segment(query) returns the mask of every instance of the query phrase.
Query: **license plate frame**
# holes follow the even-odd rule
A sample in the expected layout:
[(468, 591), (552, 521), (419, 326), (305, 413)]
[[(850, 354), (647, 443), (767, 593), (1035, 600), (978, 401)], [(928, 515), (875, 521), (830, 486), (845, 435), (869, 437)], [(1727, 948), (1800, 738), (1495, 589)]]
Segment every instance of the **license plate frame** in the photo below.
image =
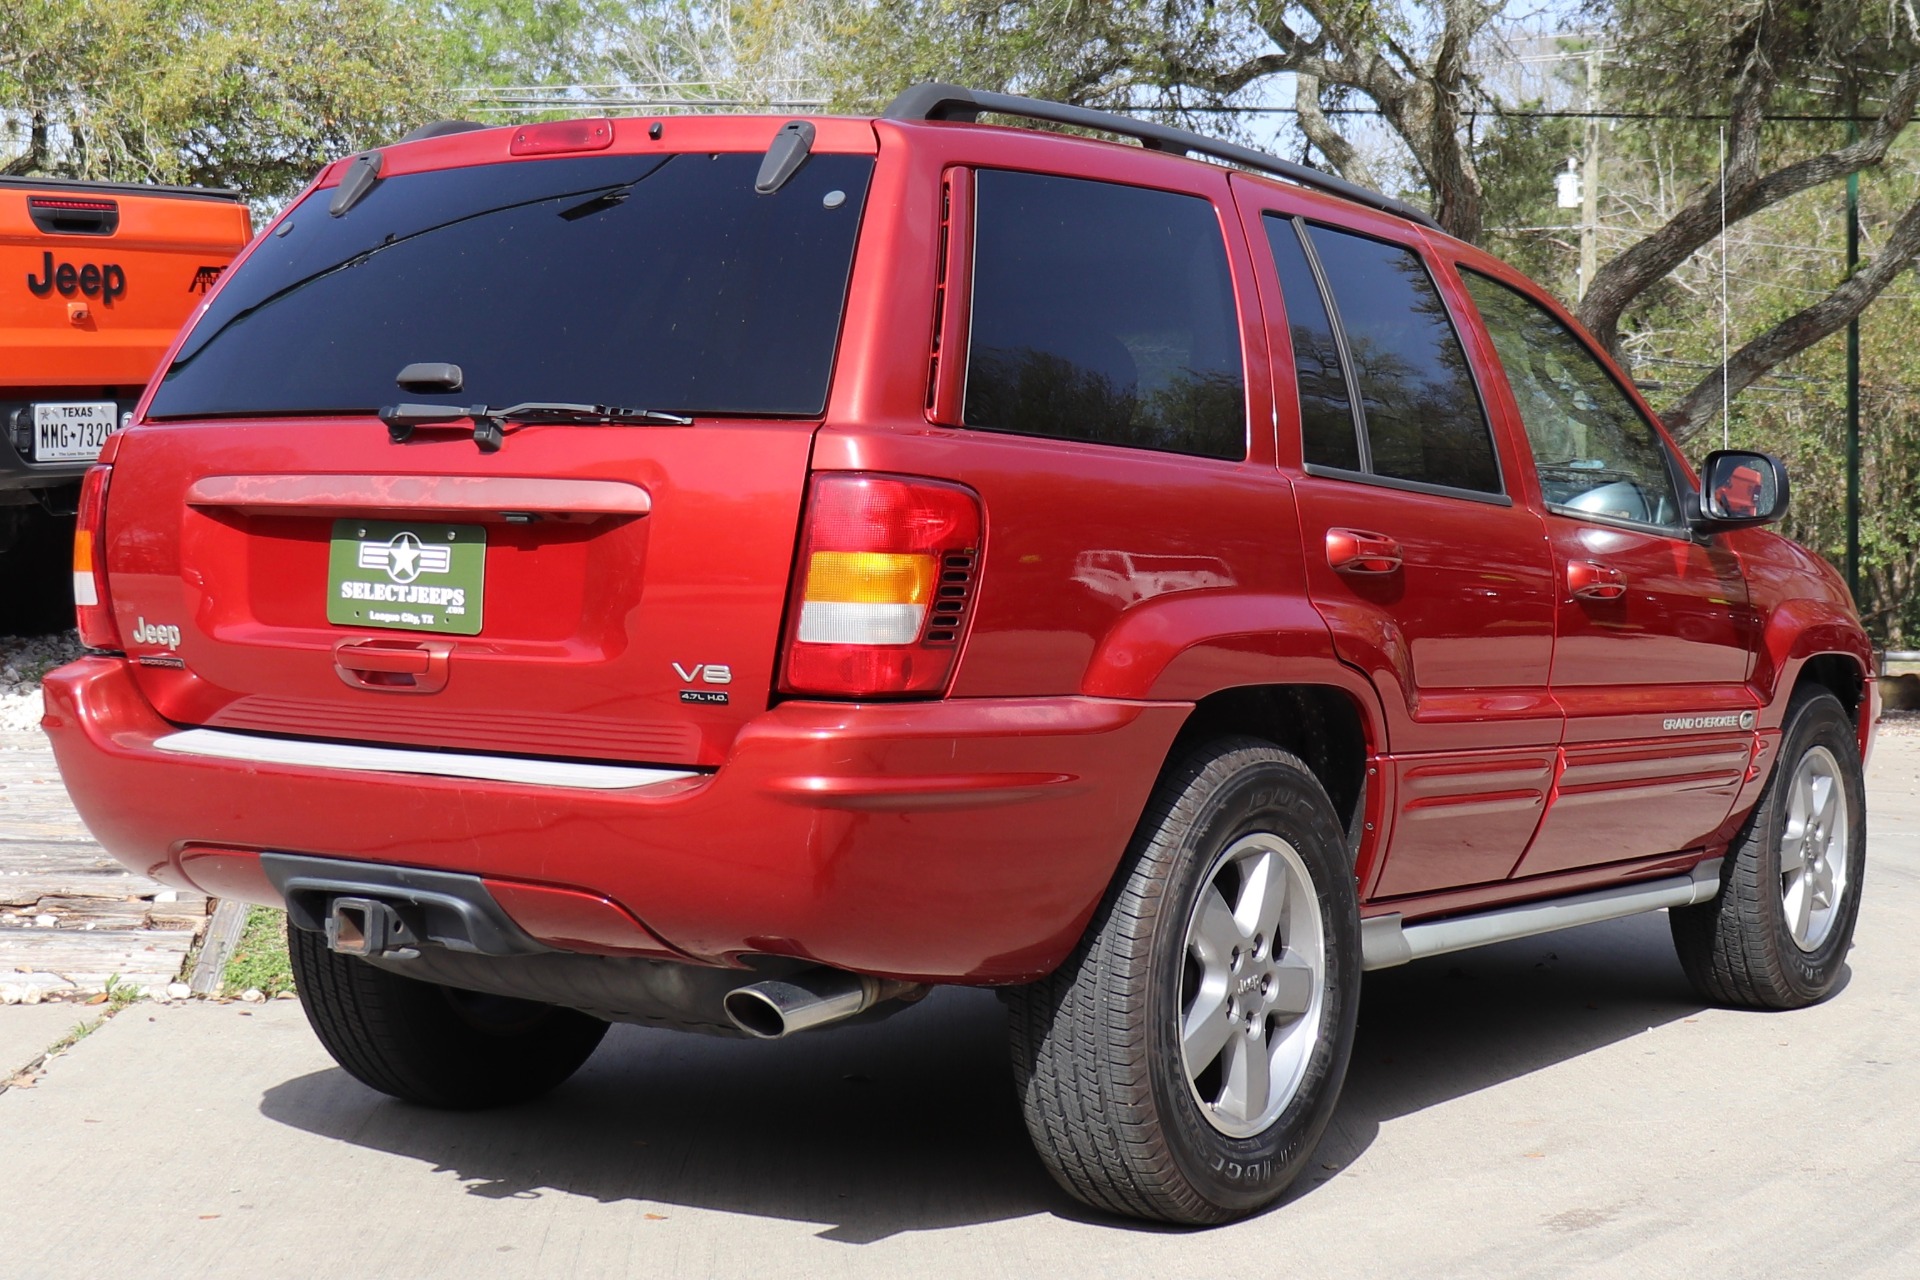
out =
[(97, 458), (109, 436), (120, 428), (120, 410), (116, 401), (35, 402), (32, 406), (33, 428), (31, 460), (36, 463), (91, 462)]
[(483, 624), (486, 542), (485, 526), (430, 522), (339, 519), (332, 523), (326, 584), (327, 620), (334, 625), (459, 635), (477, 635)]

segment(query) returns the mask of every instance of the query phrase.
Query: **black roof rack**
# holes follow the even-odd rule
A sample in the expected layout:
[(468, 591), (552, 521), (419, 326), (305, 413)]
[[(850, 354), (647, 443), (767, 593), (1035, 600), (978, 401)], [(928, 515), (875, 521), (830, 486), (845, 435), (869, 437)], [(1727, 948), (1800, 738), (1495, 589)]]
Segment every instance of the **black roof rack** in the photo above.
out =
[(1303, 164), (1180, 129), (1097, 110), (1002, 93), (972, 90), (942, 83), (920, 83), (901, 92), (883, 109), (883, 118), (901, 120), (943, 120), (972, 121), (985, 112), (1097, 130), (1136, 139), (1147, 149), (1182, 155), (1196, 153), (1259, 172), (1265, 173), (1439, 230), (1444, 230), (1432, 217), (1413, 206)]

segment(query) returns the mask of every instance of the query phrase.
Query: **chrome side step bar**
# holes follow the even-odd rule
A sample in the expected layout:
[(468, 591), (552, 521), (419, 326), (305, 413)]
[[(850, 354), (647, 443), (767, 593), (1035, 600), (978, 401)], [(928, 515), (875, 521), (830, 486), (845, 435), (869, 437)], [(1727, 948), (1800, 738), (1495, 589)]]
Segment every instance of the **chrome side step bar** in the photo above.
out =
[(1404, 925), (1400, 913), (1362, 919), (1362, 969), (1373, 970), (1401, 965), (1416, 959), (1666, 908), (1701, 903), (1713, 897), (1720, 887), (1721, 860), (1710, 860), (1697, 865), (1691, 874), (1504, 908), (1477, 914)]

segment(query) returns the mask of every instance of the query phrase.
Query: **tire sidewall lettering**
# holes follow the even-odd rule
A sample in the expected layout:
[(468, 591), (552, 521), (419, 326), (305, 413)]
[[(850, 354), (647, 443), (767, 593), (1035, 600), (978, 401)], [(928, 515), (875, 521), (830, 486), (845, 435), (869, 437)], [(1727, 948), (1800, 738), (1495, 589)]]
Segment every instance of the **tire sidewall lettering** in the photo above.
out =
[[(1294, 1097), (1266, 1131), (1248, 1138), (1233, 1138), (1215, 1129), (1202, 1114), (1185, 1081), (1177, 1036), (1179, 992), (1175, 965), (1158, 962), (1148, 1002), (1148, 1034), (1154, 1038), (1152, 1060), (1171, 1065), (1155, 1077), (1153, 1088), (1173, 1154), (1189, 1178), (1211, 1186), (1213, 1197), (1252, 1206), (1266, 1201), (1296, 1176), (1331, 1116), (1350, 1047), (1357, 984), (1358, 924), (1342, 834), (1323, 800), (1297, 793), (1300, 782), (1274, 761), (1253, 760), (1240, 768), (1206, 799), (1162, 900), (1154, 953), (1162, 958), (1169, 947), (1183, 951), (1186, 922), (1199, 888), (1197, 881), (1219, 851), (1247, 834), (1272, 833), (1288, 841), (1310, 865), (1327, 944), (1328, 987), (1322, 1013), (1322, 1034)], [(1325, 866), (1331, 850), (1336, 866)]]

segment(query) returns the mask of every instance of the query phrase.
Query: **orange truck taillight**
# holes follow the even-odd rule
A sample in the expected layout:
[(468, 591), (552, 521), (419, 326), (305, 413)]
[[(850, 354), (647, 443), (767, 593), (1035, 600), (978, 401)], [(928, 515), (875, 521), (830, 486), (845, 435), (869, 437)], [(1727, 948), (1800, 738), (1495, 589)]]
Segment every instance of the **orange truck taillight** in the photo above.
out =
[(112, 467), (108, 465), (95, 465), (86, 472), (80, 494), (73, 552), (73, 584), (77, 626), (82, 643), (91, 649), (120, 650), (123, 646), (111, 609), (106, 576), (105, 514), (107, 493)]
[(969, 616), (981, 543), (982, 521), (979, 499), (963, 486), (917, 478), (856, 473), (818, 473), (810, 487), (781, 685), (784, 692), (835, 697), (873, 697), (941, 694), (951, 678)]

